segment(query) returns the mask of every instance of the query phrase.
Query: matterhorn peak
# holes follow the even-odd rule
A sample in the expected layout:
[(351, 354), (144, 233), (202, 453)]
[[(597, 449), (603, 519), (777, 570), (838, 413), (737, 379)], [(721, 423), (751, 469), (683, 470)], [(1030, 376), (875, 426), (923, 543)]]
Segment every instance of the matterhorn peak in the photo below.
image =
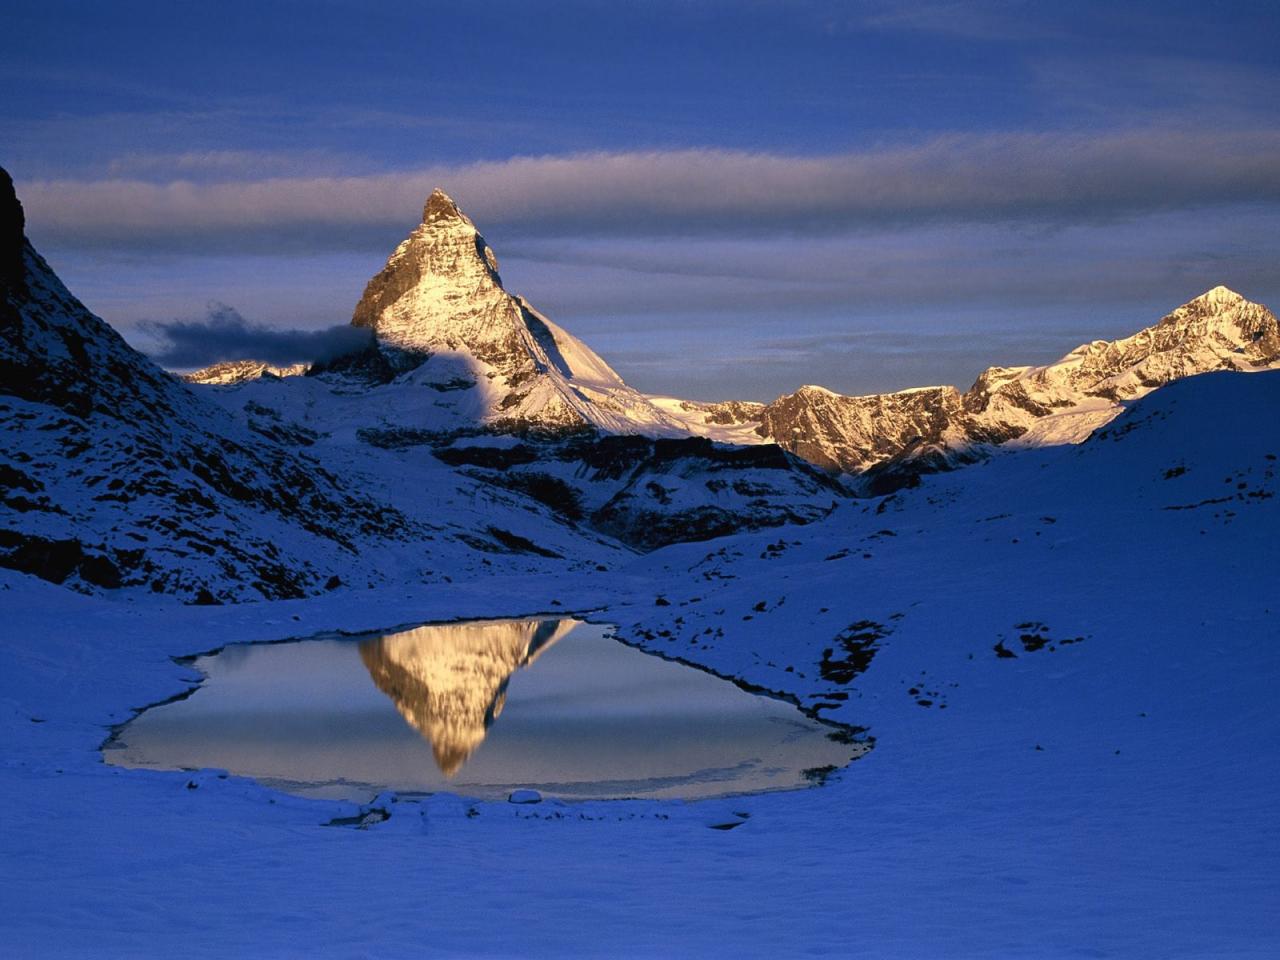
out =
[[(433, 366), (464, 364), (477, 387), (474, 398), (485, 407), (485, 422), (510, 426), (577, 430), (588, 424), (617, 432), (681, 433), (681, 426), (628, 386), (598, 355), (502, 286), (495, 255), (476, 228), (448, 195), (436, 188), (425, 201), (423, 219), (396, 248), (381, 271), (369, 281), (352, 317), (352, 325), (373, 330), (378, 357), (373, 365), (393, 375), (419, 369), (441, 355)], [(434, 376), (430, 367), (417, 377)]]
[(353, 325), (372, 328), (383, 346), (419, 354), (479, 346), (475, 354), (485, 356), (499, 352), (490, 340), (512, 341), (511, 299), (502, 288), (495, 256), (475, 227), (448, 195), (438, 188), (431, 193), (423, 208), (423, 220), (393, 252), (382, 271), (370, 281), (353, 315)]
[(424, 206), (423, 215), (423, 223), (432, 223), (443, 220), (469, 220), (462, 213), (454, 200), (441, 189), (437, 187), (430, 194)]

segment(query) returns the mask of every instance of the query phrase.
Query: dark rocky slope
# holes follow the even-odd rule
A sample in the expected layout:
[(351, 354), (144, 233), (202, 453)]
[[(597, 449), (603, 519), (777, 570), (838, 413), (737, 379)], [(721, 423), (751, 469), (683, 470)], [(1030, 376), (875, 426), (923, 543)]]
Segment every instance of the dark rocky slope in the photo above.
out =
[(24, 236), (24, 214), (8, 174), (0, 171), (0, 530), (0, 564), (83, 589), (140, 586), (193, 599), (300, 596), (324, 587), (363, 541), (411, 536), (412, 526), (396, 513), (351, 492), (323, 467), (256, 434), (149, 362), (71, 295)]

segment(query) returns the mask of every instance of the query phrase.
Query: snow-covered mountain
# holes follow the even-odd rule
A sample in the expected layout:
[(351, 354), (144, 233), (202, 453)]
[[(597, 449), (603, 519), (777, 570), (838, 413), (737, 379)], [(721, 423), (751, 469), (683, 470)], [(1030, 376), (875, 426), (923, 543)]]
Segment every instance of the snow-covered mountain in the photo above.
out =
[(319, 588), (349, 563), (356, 539), (393, 540), (414, 537), (417, 526), (395, 510), (353, 492), (320, 466), (261, 438), (142, 357), (71, 295), (25, 238), (23, 213), (7, 174), (0, 173), (0, 277), (4, 285), (0, 321), (0, 564), (85, 589), (131, 586), (212, 600), (226, 586), (225, 596), (298, 596)]
[(561, 432), (596, 428), (615, 433), (667, 436), (682, 434), (681, 425), (624, 382), (596, 353), (502, 286), (496, 256), (471, 221), (444, 192), (435, 189), (424, 206), (422, 223), (397, 247), (382, 270), (369, 283), (353, 314), (353, 325), (374, 330), (378, 354), (389, 376), (411, 370), (435, 359), (435, 382), (448, 383), (457, 393), (455, 402), (486, 427), (501, 431), (537, 429)]
[(22, 212), (6, 177), (0, 330), (0, 563), (87, 590), (132, 587), (212, 600), (302, 595), (346, 582), (354, 559), (370, 584), (397, 573), (444, 579), (482, 565), (532, 570), (550, 559), (571, 568), (594, 568), (636, 549), (823, 520), (850, 496), (837, 474), (860, 474), (861, 493), (885, 493), (930, 472), (986, 457), (995, 446), (1078, 442), (1122, 411), (1124, 403), (1174, 379), (1212, 370), (1255, 370), (1280, 365), (1280, 333), (1271, 311), (1218, 287), (1129, 339), (1088, 344), (1045, 368), (990, 368), (966, 394), (945, 386), (850, 398), (810, 385), (768, 404), (708, 403), (640, 396), (596, 355), (502, 287), (492, 252), (473, 225), (441, 191), (430, 195), (421, 222), (367, 287), (352, 322), (374, 332), (371, 348), (305, 371), (246, 360), (216, 365), (181, 382), (136, 353), (71, 295), (23, 237)]
[[(340, 416), (325, 418), (327, 435), (308, 429), (241, 395), (231, 411), (221, 401), (238, 387), (188, 386), (139, 354), (71, 294), (24, 236), (24, 216), (6, 173), (0, 182), (0, 564), (87, 592), (118, 588), (167, 594), (204, 602), (301, 596), (349, 585), (370, 586), (394, 578), (446, 579), (483, 566), (519, 570), (553, 560), (568, 568), (605, 562), (622, 551), (618, 544), (547, 519), (547, 511), (525, 497), (501, 492), (428, 456), (408, 465), (392, 454), (366, 469), (372, 448), (351, 438), (353, 447), (320, 443), (344, 428)], [(288, 387), (301, 405), (329, 389), (316, 378), (270, 376), (245, 383)], [(377, 424), (364, 408), (360, 420)]]
[(1154, 325), (1124, 339), (1083, 344), (1058, 361), (1044, 367), (992, 368), (983, 373), (964, 397), (965, 410), (993, 431), (1022, 438), (1028, 443), (1081, 442), (1098, 426), (1120, 414), (1122, 402), (1135, 399), (1177, 379), (1217, 370), (1255, 371), (1280, 365), (1280, 327), (1274, 314), (1266, 307), (1220, 285), (1175, 309)]
[[(858, 474), (870, 471), (872, 484), (883, 490), (924, 471), (944, 469), (983, 458), (994, 445), (1038, 446), (1080, 442), (1122, 412), (1124, 404), (1174, 380), (1216, 370), (1255, 371), (1280, 367), (1280, 328), (1272, 311), (1220, 285), (1192, 300), (1135, 335), (1115, 341), (1096, 341), (1079, 347), (1055, 363), (1039, 367), (992, 367), (982, 373), (967, 393), (946, 385), (864, 396), (844, 396), (817, 386), (806, 386), (763, 407), (753, 416), (755, 434), (835, 473)], [(738, 424), (736, 437), (746, 440), (745, 424)]]
[[(674, 420), (624, 385), (593, 353), (500, 289), (475, 229), (441, 193), (431, 197), (424, 222), (367, 292), (356, 315), (375, 325), (377, 353), (313, 376), (248, 360), (218, 365), (182, 382), (135, 351), (72, 295), (25, 239), (22, 209), (6, 176), (0, 185), (4, 293), (0, 322), (0, 564), (86, 591), (127, 588), (213, 601), (298, 596), (359, 582), (364, 587), (399, 577), (442, 580), (484, 569), (594, 568), (663, 543), (819, 519), (847, 495), (827, 477), (776, 446), (734, 453), (687, 435)], [(367, 375), (390, 369), (389, 383)], [(637, 434), (675, 433), (668, 441)]]
[[(501, 286), (494, 254), (470, 220), (438, 189), (427, 199), (422, 221), (369, 283), (354, 313), (353, 325), (374, 331), (371, 347), (309, 369), (308, 376), (277, 375), (264, 363), (249, 361), (218, 365), (197, 375), (211, 397), (262, 433), (287, 442), (293, 437), (339, 475), (456, 468), (457, 477), (549, 512), (559, 523), (587, 529), (644, 550), (675, 540), (701, 539), (741, 530), (811, 522), (827, 514), (848, 493), (820, 471), (773, 445), (733, 452), (694, 434), (716, 426), (716, 440), (760, 445), (761, 437), (737, 438), (757, 404), (701, 404), (644, 397), (626, 385), (600, 357)], [(404, 493), (388, 488), (384, 495), (393, 500)]]
[(234, 360), (215, 363), (181, 377), (186, 382), (195, 384), (218, 385), (230, 385), (265, 377), (305, 376), (311, 365), (307, 363), (297, 363), (284, 366), (275, 365), (255, 360)]

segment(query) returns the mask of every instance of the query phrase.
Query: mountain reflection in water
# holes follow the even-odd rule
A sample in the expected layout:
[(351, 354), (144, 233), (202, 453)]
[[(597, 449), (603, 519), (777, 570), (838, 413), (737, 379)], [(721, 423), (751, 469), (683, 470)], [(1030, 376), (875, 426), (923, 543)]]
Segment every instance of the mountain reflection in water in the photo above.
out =
[(359, 654), (376, 686), (392, 700), (402, 717), (419, 732), (431, 746), (437, 765), (446, 778), (454, 776), (485, 738), (489, 727), (502, 711), (510, 678), (517, 670), (533, 663), (539, 655), (580, 623), (567, 619), (540, 621), (509, 621), (428, 626), (366, 640), (359, 644)]
[(407, 794), (449, 791), (476, 798), (504, 798), (515, 788), (533, 788), (549, 796), (579, 799), (636, 797), (689, 799), (804, 786), (864, 752), (866, 748), (803, 716), (791, 705), (752, 694), (707, 673), (641, 652), (612, 638), (609, 627), (567, 619), (487, 621), (426, 626), (363, 638), (329, 636), (284, 643), (233, 645), (194, 661), (206, 679), (189, 697), (147, 709), (117, 733), (103, 751), (109, 764), (156, 769), (221, 768), (303, 796), (367, 800), (384, 788)]

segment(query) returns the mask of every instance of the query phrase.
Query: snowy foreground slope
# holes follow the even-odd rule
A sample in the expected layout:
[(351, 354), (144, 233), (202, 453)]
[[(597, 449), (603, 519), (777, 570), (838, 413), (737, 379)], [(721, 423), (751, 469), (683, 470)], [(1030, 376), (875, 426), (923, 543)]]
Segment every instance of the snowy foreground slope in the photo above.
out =
[[(1280, 742), (1280, 599), (1273, 575), (1280, 521), (1280, 373), (1218, 373), (1182, 380), (1145, 397), (1081, 445), (1012, 453), (878, 500), (845, 503), (816, 523), (659, 549), (615, 566), (564, 575), (554, 560), (532, 558), (546, 573), (482, 569), (454, 582), (342, 589), (316, 598), (209, 607), (78, 594), (14, 571), (1, 571), (0, 756), (0, 938), (10, 956), (473, 956), (1274, 957), (1280, 949), (1280, 831), (1274, 816)], [(700, 802), (476, 803), (440, 794), (420, 803), (383, 801), (390, 818), (365, 830), (320, 825), (354, 810), (344, 803), (297, 800), (215, 772), (151, 773), (104, 766), (97, 746), (135, 708), (181, 693), (196, 677), (169, 658), (239, 642), (439, 620), (539, 613), (615, 621), (625, 639), (794, 698), (808, 709), (866, 727), (875, 749), (819, 789)]]
[[(670, 426), (741, 443), (768, 407), (638, 398), (586, 349), (504, 290), (476, 229), (441, 195), (364, 295), (355, 319), (373, 329), (373, 350), (309, 377), (245, 367), (223, 369), (217, 386), (188, 387), (135, 353), (67, 291), (23, 236), (21, 210), (3, 178), (0, 188), (0, 755), (0, 955), (17, 957), (458, 956), (1274, 957), (1280, 953), (1280, 832), (1273, 814), (1278, 788), (1280, 645), (1275, 568), (1280, 521), (1280, 372), (1237, 373), (1273, 363), (1275, 316), (1227, 291), (1211, 291), (1130, 340), (1081, 348), (1059, 364), (990, 378), (986, 404), (1026, 432), (972, 466), (879, 498), (853, 498), (829, 476), (775, 446), (729, 447), (666, 432)], [(819, 789), (696, 802), (481, 803), (450, 795), (376, 802), (389, 817), (362, 830), (327, 824), (362, 812), (349, 803), (294, 798), (215, 771), (160, 773), (105, 766), (99, 747), (135, 710), (185, 693), (200, 678), (173, 659), (238, 643), (468, 619), (540, 615), (614, 622), (623, 640), (768, 692), (859, 729), (872, 750)], [(901, 428), (884, 462), (919, 452), (931, 390), (876, 400), (871, 432)], [(387, 685), (440, 682), (390, 661), (373, 664)]]

